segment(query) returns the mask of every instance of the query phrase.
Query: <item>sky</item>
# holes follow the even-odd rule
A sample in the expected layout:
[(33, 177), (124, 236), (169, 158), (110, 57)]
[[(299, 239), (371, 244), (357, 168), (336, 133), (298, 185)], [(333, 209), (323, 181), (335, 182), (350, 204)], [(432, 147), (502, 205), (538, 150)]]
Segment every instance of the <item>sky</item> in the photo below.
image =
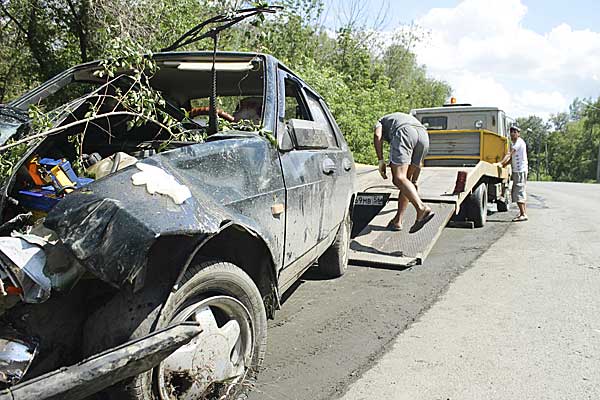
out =
[[(385, 18), (382, 24), (373, 27), (382, 33), (383, 37), (391, 37), (390, 33), (402, 26), (414, 22), (427, 33), (426, 38), (415, 49), (418, 61), (426, 66), (429, 76), (449, 82), (453, 89), (453, 96), (460, 101), (482, 106), (499, 106), (515, 118), (534, 114), (547, 118), (551, 114), (567, 110), (574, 98), (600, 97), (600, 1), (584, 0), (558, 1), (524, 0), (424, 0), (417, 1), (355, 0), (364, 5), (363, 13), (368, 21), (376, 21), (380, 10), (385, 10)], [(344, 19), (353, 0), (325, 0), (325, 25), (332, 29)]]

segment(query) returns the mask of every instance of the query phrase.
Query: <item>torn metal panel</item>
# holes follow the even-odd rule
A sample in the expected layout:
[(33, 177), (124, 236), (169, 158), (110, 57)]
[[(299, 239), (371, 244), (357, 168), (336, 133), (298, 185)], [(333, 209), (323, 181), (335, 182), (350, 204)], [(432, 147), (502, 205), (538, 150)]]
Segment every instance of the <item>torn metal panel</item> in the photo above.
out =
[(135, 217), (130, 210), (118, 200), (91, 195), (77, 194), (65, 198), (53, 211), (46, 220), (45, 225), (56, 231), (64, 243), (78, 260), (100, 278), (118, 287), (127, 280), (132, 280), (146, 262), (146, 255), (152, 244), (158, 235), (156, 231)]
[(41, 223), (32, 228), (29, 234), (22, 234), (16, 231), (12, 233), (13, 238), (23, 240), (29, 244), (38, 246), (42, 249), (45, 256), (45, 263), (37, 273), (39, 276), (36, 281), (43, 280), (43, 282), (48, 283), (52, 290), (66, 290), (71, 289), (78, 280), (84, 274), (85, 270), (62, 243), (55, 232), (49, 229), (45, 228)]
[(34, 340), (29, 338), (25, 338), (13, 332), (7, 332), (0, 335), (0, 388), (13, 385), (19, 382), (27, 372), (33, 360), (37, 354), (38, 348), (38, 343)]
[(0, 237), (0, 268), (3, 268), (14, 285), (22, 290), (21, 298), (28, 303), (38, 303), (46, 301), (50, 297), (51, 281), (43, 272), (46, 261), (46, 256), (43, 250), (39, 245), (30, 243), (21, 238), (5, 237)]

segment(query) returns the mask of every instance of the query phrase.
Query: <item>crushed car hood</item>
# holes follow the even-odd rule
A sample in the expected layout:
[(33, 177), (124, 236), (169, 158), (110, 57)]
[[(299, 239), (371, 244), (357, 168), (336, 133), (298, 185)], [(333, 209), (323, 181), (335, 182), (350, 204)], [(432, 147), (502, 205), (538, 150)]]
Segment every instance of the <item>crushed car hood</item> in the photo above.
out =
[[(147, 255), (153, 243), (159, 236), (198, 233), (210, 234), (218, 231), (221, 221), (227, 219), (227, 213), (215, 206), (213, 201), (200, 192), (178, 205), (170, 197), (157, 194), (151, 195), (144, 186), (133, 186), (131, 176), (140, 171), (135, 167), (131, 167), (121, 172), (105, 178), (91, 184), (83, 190), (66, 196), (49, 214), (44, 225), (55, 231), (77, 259), (86, 267), (103, 280), (115, 286), (120, 286), (126, 281), (132, 281), (147, 261)], [(144, 160), (145, 164), (153, 165), (168, 171), (167, 166), (160, 162), (160, 158)]]
[[(200, 237), (217, 233), (225, 223), (231, 222), (244, 227), (261, 238), (271, 250), (273, 256), (277, 259), (281, 246), (269, 232), (269, 228), (256, 222), (267, 219), (240, 214), (236, 206), (241, 203), (254, 204), (257, 209), (271, 209), (261, 205), (260, 194), (268, 196), (284, 196), (276, 189), (282, 187), (282, 176), (266, 171), (278, 171), (276, 167), (278, 160), (270, 148), (268, 141), (255, 135), (244, 136), (236, 138), (190, 145), (156, 155), (138, 162), (160, 168), (173, 177), (176, 182), (187, 187), (192, 195), (179, 204), (170, 196), (151, 192), (149, 185), (134, 185), (132, 177), (143, 169), (135, 165), (96, 181), (62, 199), (48, 214), (44, 225), (56, 232), (62, 241), (83, 266), (103, 280), (117, 287), (133, 280), (146, 264), (149, 251), (159, 237), (177, 235)], [(259, 167), (255, 169), (241, 169), (240, 165), (249, 165), (250, 159)], [(259, 175), (262, 179), (250, 179), (247, 174)]]

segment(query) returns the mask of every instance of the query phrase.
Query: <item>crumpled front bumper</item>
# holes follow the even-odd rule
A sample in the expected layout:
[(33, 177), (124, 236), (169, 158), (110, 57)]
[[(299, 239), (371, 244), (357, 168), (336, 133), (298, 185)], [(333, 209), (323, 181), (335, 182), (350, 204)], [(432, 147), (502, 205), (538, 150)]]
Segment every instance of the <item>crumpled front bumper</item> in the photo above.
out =
[[(15, 288), (23, 302), (32, 304), (45, 302), (50, 296), (52, 290), (69, 290), (84, 273), (84, 269), (61, 242), (53, 231), (39, 225), (33, 229), (31, 234), (22, 234), (14, 232), (12, 237), (0, 236), (0, 277)], [(0, 293), (0, 296), (4, 296), (8, 293)], [(0, 316), (2, 313), (2, 308), (0, 304)]]
[[(183, 322), (158, 331), (154, 332), (142, 338), (131, 341), (93, 356), (75, 365), (56, 370), (0, 391), (0, 400), (23, 400), (27, 399), (46, 400), (80, 400), (92, 395), (120, 381), (152, 369), (162, 361), (182, 346), (188, 343), (202, 331), (199, 324), (195, 322)], [(17, 367), (19, 357), (27, 359), (32, 355), (22, 348), (17, 351), (12, 352), (13, 357), (6, 358), (13, 366)], [(0, 367), (0, 374), (5, 373), (4, 369)]]

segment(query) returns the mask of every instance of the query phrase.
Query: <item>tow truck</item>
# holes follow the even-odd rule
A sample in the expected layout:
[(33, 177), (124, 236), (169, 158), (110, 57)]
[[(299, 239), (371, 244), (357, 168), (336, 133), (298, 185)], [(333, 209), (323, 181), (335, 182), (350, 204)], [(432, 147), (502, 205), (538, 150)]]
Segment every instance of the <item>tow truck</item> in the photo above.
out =
[[(509, 130), (515, 121), (497, 107), (477, 107), (470, 104), (457, 104), (453, 97), (449, 103), (441, 107), (414, 109), (410, 111), (428, 130), (430, 147), (419, 177), (419, 192), (421, 199), (435, 211), (436, 215), (425, 227), (416, 233), (409, 235), (408, 230), (392, 231), (385, 227), (397, 208), (398, 190), (389, 181), (382, 181), (376, 168), (365, 166), (357, 170), (360, 191), (355, 198), (349, 259), (357, 263), (380, 264), (397, 267), (406, 267), (422, 264), (436, 242), (445, 226), (450, 222), (456, 226), (475, 228), (483, 227), (487, 219), (489, 205), (495, 203), (498, 212), (508, 211), (510, 204), (510, 170), (498, 164), (509, 149)], [(405, 221), (413, 221), (416, 215), (414, 207), (409, 206), (405, 215)]]

